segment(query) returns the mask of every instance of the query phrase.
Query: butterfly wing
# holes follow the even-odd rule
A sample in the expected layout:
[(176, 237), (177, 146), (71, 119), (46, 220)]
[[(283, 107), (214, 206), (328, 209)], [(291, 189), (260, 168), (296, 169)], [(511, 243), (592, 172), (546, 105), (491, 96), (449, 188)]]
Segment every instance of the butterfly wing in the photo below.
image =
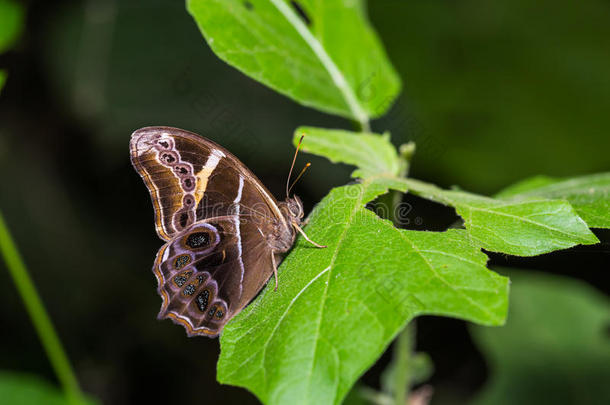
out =
[(154, 272), (158, 282), (158, 291), (164, 301), (158, 318), (169, 318), (176, 323), (184, 326), (189, 336), (202, 335), (213, 337), (217, 336), (227, 322), (254, 298), (262, 286), (266, 283), (273, 271), (271, 256), (272, 252), (264, 239), (248, 237), (253, 232), (258, 233), (258, 225), (250, 221), (246, 221), (235, 215), (231, 215), (198, 222), (164, 245), (160, 250), (155, 261)]
[[(245, 167), (239, 160), (224, 148), (209, 140), (187, 131), (169, 127), (147, 127), (135, 131), (132, 135), (130, 144), (131, 158), (133, 165), (144, 181), (150, 193), (154, 208), (156, 229), (159, 236), (167, 241), (196, 222), (203, 219), (234, 214), (236, 206), (241, 206), (240, 215), (258, 216), (261, 222), (267, 220), (278, 223), (285, 227), (290, 227), (278, 207), (275, 199), (250, 170)], [(239, 201), (236, 202), (240, 190)]]
[(156, 229), (159, 236), (168, 242), (159, 250), (153, 269), (158, 281), (158, 291), (164, 301), (158, 317), (169, 318), (185, 327), (189, 336), (200, 335), (217, 336), (227, 322), (255, 297), (273, 272), (272, 256), (274, 250), (269, 240), (293, 240), (292, 229), (279, 209), (276, 201), (255, 176), (232, 154), (220, 146), (195, 134), (180, 129), (165, 127), (147, 127), (133, 133), (130, 145), (132, 163), (145, 182), (150, 193), (154, 208)]

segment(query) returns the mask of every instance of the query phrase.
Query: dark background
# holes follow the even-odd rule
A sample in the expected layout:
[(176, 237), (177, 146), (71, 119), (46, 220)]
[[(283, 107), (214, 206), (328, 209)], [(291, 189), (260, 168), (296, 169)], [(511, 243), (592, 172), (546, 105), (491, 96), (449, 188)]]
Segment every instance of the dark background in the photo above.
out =
[[(0, 205), (85, 390), (108, 404), (189, 402), (196, 403), (257, 403), (254, 397), (242, 389), (219, 385), (214, 379), (219, 341), (201, 338), (188, 339), (181, 327), (155, 320), (160, 302), (150, 267), (161, 242), (154, 233), (152, 209), (146, 189), (129, 163), (128, 142), (131, 131), (146, 125), (169, 125), (188, 129), (211, 138), (236, 154), (279, 197), (292, 156), (291, 135), (299, 124), (351, 129), (349, 122), (304, 108), (250, 79), (217, 59), (207, 46), (181, 1), (162, 0), (86, 1), (32, 1), (27, 2), (26, 29), (12, 51), (0, 56), (0, 67), (11, 72), (0, 98)], [(374, 131), (390, 131), (396, 145), (413, 139), (418, 145), (411, 175), (446, 187), (456, 184), (469, 191), (492, 194), (510, 183), (532, 175), (568, 176), (605, 171), (610, 168), (610, 1), (553, 1), (501, 0), (439, 1), (374, 0), (369, 3), (370, 17), (403, 81), (403, 93), (387, 116), (372, 123)], [(428, 317), (418, 320), (418, 349), (429, 352), (437, 369), (431, 380), (438, 398), (457, 404), (471, 397), (486, 380), (487, 367), (462, 321)], [(0, 368), (33, 373), (56, 381), (5, 267), (0, 263)], [(609, 233), (595, 231), (604, 243), (524, 260), (492, 254), (492, 264), (537, 269), (582, 279), (607, 293)], [(351, 169), (309, 156), (301, 156), (301, 164), (308, 159), (314, 164), (297, 189), (308, 210), (333, 187), (348, 182)], [(413, 229), (443, 230), (455, 221), (454, 211), (407, 195), (413, 209), (409, 215)], [(364, 383), (377, 387), (379, 375), (389, 358), (388, 353), (364, 377)]]

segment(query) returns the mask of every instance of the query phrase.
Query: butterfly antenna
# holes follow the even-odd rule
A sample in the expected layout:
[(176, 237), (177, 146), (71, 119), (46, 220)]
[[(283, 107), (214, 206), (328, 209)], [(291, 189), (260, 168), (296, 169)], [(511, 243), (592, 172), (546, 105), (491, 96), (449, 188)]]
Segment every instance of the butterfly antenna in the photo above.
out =
[(289, 172), (289, 173), (286, 184), (286, 196), (288, 199), (289, 195), (289, 189), (292, 187), (289, 187), (291, 175), (295, 164), (297, 155), (301, 146), (303, 139), (306, 135), (303, 133), (298, 143), (293, 159)]
[(311, 165), (312, 164), (308, 162), (305, 166), (301, 171), (299, 175), (297, 176), (288, 189), (288, 193), (290, 193), (290, 192), (297, 182), (303, 175), (306, 171)]

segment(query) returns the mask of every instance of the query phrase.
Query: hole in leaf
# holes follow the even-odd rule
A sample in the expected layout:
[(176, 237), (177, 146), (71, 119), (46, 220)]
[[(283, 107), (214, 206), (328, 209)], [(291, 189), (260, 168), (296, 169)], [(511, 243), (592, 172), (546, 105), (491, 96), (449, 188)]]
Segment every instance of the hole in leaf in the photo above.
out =
[(298, 2), (294, 1), (290, 1), (291, 4), (297, 13), (305, 23), (306, 25), (310, 26), (311, 24), (311, 20), (303, 8)]

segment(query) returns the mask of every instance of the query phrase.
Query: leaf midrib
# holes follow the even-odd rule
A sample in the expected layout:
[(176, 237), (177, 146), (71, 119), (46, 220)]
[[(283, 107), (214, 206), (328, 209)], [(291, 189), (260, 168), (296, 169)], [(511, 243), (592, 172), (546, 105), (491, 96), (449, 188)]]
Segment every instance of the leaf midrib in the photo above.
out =
[(355, 94), (349, 85), (345, 77), (320, 42), (309, 30), (301, 20), (284, 0), (269, 0), (292, 26), (315, 54), (330, 76), (334, 84), (343, 96), (344, 100), (356, 119), (365, 129), (368, 128), (368, 115), (360, 104)]

